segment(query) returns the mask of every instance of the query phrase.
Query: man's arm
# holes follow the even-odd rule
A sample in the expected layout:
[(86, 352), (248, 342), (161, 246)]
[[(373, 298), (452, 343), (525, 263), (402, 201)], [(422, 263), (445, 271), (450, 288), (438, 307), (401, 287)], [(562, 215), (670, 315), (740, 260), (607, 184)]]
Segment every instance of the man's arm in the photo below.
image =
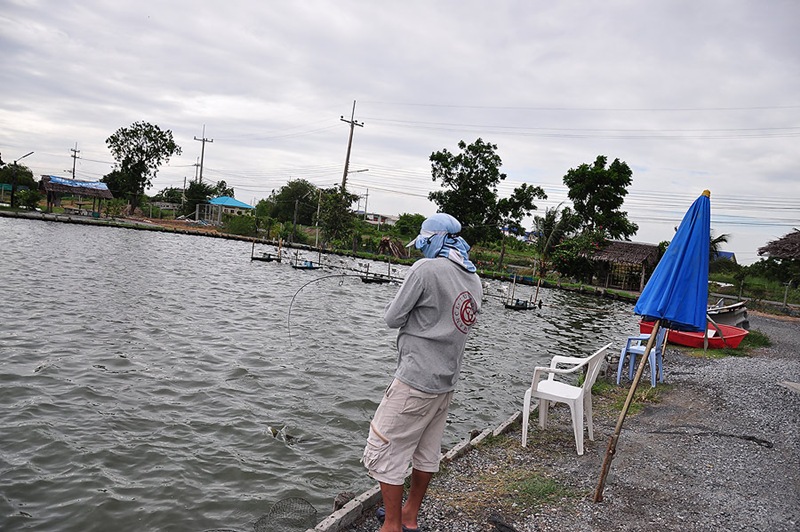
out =
[(399, 328), (405, 325), (411, 312), (414, 308), (422, 294), (423, 288), (418, 275), (414, 272), (410, 271), (393, 300), (386, 306), (384, 314), (384, 319), (387, 325), (391, 328)]

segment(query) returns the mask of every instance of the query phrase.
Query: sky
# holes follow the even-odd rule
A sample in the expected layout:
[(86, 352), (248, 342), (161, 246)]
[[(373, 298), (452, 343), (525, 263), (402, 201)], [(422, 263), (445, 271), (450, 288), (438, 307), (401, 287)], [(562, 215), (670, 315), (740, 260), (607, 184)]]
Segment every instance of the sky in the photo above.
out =
[(601, 155), (628, 163), (634, 174), (623, 209), (640, 230), (631, 240), (652, 243), (670, 240), (684, 213), (705, 188), (711, 191), (712, 233), (730, 235), (724, 250), (733, 251), (742, 265), (758, 261), (757, 249), (800, 226), (800, 31), (800, 3), (795, 0), (590, 0), (544, 1), (408, 0), (186, 1), (4, 0), (0, 12), (0, 152), (6, 164), (34, 151), (21, 162), (38, 175), (72, 176), (97, 181), (113, 169), (114, 160), (104, 141), (117, 130), (143, 120), (172, 132), (183, 153), (161, 167), (148, 194), (198, 178), (201, 153), (203, 182), (226, 181), (239, 200), (254, 204), (295, 178), (326, 188), (342, 182), (352, 116), (355, 121), (347, 182), (348, 191), (362, 196), (356, 207), (383, 214), (434, 213), (438, 209), (426, 196), (439, 186), (431, 180), (430, 154), (479, 139), (495, 144), (507, 177), (497, 189), (501, 198), (523, 183), (542, 187), (549, 198), (537, 201), (538, 212), (569, 202), (562, 176)]

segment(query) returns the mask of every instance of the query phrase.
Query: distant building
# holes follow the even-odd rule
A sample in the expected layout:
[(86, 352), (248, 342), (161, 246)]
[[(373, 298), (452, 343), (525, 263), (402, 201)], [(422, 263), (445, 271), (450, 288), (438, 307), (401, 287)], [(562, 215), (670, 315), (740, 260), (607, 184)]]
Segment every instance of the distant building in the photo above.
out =
[(210, 200), (207, 204), (197, 204), (195, 210), (195, 220), (217, 225), (221, 225), (223, 221), (223, 215), (230, 215), (234, 216), (252, 214), (255, 208), (252, 206), (228, 196), (221, 196)]
[(223, 214), (239, 215), (248, 214), (254, 209), (254, 207), (229, 196), (220, 196), (209, 201), (210, 204), (214, 206), (220, 207)]
[(375, 225), (394, 225), (400, 218), (396, 216), (385, 215), (376, 213), (366, 213), (362, 210), (363, 211), (356, 211), (357, 217), (362, 219), (368, 223)]
[(100, 181), (85, 181), (67, 178), (51, 175), (42, 175), (39, 184), (39, 189), (46, 193), (47, 203), (46, 211), (51, 213), (54, 206), (60, 206), (62, 196), (69, 196), (81, 198), (91, 198), (91, 202), (77, 202), (79, 205), (79, 210), (89, 212), (88, 209), (82, 209), (82, 203), (91, 204), (91, 212), (99, 212), (103, 200), (112, 200), (113, 196), (106, 184)]
[(586, 256), (595, 263), (595, 277), (607, 288), (620, 288), (624, 290), (635, 290), (642, 291), (648, 279), (659, 260), (659, 249), (657, 245), (625, 241), (609, 241), (607, 245), (601, 249)]

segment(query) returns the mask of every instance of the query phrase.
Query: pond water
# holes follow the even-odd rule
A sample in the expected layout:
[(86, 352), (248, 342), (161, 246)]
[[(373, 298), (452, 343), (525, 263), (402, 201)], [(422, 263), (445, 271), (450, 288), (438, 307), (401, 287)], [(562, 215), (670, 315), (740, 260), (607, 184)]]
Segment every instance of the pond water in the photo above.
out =
[[(359, 278), (337, 275), (357, 266), (356, 260), (322, 256), (332, 266), (314, 271), (294, 270), (286, 263), (250, 262), (251, 244), (239, 241), (102, 227), (0, 218), (0, 530), (201, 530), (222, 527), (247, 530), (278, 501), (292, 496), (307, 499), (325, 516), (339, 491), (361, 492), (375, 485), (359, 462), (370, 419), (395, 367), (395, 332), (384, 325), (381, 311), (397, 290), (396, 284), (363, 284)], [(448, 447), (464, 439), (471, 430), (494, 427), (518, 410), (535, 365), (546, 363), (553, 354), (586, 354), (637, 330), (630, 304), (542, 289), (543, 309), (517, 312), (505, 309), (498, 298), (490, 297), (471, 336), (444, 443)], [(516, 286), (517, 297), (527, 298), (533, 288)], [(497, 297), (503, 287), (495, 280), (488, 291)], [(386, 271), (386, 264), (372, 264), (370, 272)]]

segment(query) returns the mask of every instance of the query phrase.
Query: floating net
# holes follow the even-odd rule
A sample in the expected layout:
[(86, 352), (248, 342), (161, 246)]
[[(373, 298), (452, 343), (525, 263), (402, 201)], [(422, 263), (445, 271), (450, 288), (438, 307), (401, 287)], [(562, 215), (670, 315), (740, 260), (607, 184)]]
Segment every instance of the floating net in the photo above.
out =
[(254, 525), (255, 532), (285, 532), (304, 531), (317, 525), (317, 510), (311, 503), (303, 498), (289, 498), (283, 499), (274, 504), (268, 513), (257, 520)]

